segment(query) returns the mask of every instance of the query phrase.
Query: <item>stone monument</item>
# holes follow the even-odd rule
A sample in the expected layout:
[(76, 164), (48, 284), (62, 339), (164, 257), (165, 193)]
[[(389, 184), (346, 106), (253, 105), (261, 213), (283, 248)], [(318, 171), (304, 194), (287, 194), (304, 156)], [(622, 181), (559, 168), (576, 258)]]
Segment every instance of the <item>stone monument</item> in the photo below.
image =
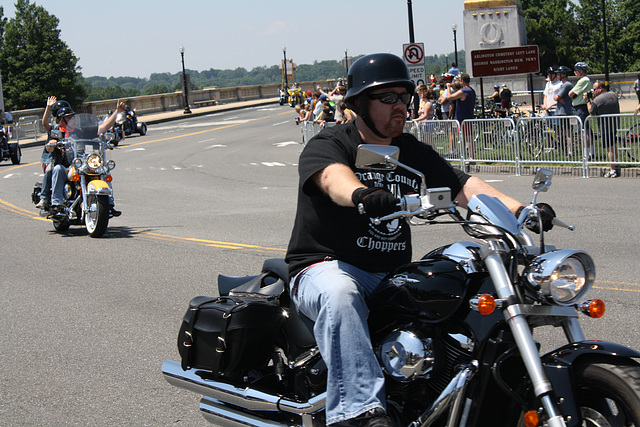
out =
[(493, 49), (522, 46), (526, 45), (526, 29), (524, 12), (518, 0), (465, 0), (463, 16), (466, 68), (467, 72), (472, 76), (471, 61), (471, 52), (475, 50), (488, 49)]

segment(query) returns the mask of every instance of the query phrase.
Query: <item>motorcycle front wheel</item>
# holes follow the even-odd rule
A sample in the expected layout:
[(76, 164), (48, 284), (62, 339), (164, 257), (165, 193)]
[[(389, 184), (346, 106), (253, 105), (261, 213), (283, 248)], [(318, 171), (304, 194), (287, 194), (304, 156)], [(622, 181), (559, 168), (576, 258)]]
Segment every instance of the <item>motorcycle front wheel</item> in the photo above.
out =
[(635, 365), (600, 363), (591, 362), (581, 365), (576, 371), (575, 383), (578, 395), (577, 400), (580, 407), (583, 419), (583, 426), (593, 427), (640, 426), (640, 367)]
[(69, 221), (65, 220), (63, 221), (59, 221), (53, 220), (53, 224), (54, 228), (57, 232), (63, 232), (69, 229), (70, 225)]
[(88, 198), (89, 211), (85, 215), (85, 226), (90, 236), (95, 238), (100, 237), (104, 234), (107, 228), (109, 219), (109, 203), (108, 196), (104, 195), (90, 195)]

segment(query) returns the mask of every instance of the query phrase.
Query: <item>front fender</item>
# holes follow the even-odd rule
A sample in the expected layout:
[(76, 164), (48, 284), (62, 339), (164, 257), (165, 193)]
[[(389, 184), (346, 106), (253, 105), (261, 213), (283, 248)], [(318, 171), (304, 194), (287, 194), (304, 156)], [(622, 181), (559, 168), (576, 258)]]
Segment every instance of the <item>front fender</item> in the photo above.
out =
[(583, 341), (566, 345), (556, 349), (542, 356), (543, 365), (550, 380), (561, 412), (567, 421), (567, 426), (581, 426), (581, 415), (574, 394), (573, 367), (585, 359), (607, 361), (615, 364), (615, 359), (629, 363), (638, 363), (632, 359), (640, 359), (640, 352), (616, 343), (601, 341)]
[(106, 182), (101, 180), (96, 179), (91, 181), (87, 184), (87, 195), (111, 195), (112, 191)]

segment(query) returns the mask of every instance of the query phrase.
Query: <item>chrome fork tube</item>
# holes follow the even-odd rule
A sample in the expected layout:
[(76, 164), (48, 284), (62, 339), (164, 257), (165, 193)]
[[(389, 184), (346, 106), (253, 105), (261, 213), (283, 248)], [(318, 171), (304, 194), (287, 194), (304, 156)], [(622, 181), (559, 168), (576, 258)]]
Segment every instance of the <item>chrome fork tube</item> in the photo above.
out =
[[(536, 396), (540, 398), (544, 408), (549, 418), (549, 426), (565, 426), (564, 419), (560, 416), (554, 403), (549, 395), (553, 389), (551, 383), (546, 375), (529, 325), (525, 316), (518, 305), (509, 305), (503, 312), (504, 317), (512, 332), (525, 366), (532, 382)], [(482, 247), (481, 254), (495, 286), (499, 298), (506, 300), (515, 296), (515, 292), (501, 257), (499, 244), (494, 241)]]
[(82, 173), (80, 173), (80, 180), (81, 194), (83, 205), (83, 212), (85, 215), (89, 212), (89, 208), (87, 200), (87, 185), (86, 176)]

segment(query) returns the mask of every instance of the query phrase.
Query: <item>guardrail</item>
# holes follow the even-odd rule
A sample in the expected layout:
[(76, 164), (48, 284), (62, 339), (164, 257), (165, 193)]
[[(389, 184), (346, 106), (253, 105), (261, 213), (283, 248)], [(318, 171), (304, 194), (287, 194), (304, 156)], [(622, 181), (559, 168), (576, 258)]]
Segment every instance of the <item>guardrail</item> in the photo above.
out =
[[(405, 131), (412, 134), (423, 143), (431, 145), (440, 155), (453, 162), (459, 162), (462, 170), (467, 171), (470, 164), (476, 163), (515, 165), (516, 175), (521, 175), (523, 165), (548, 164), (571, 165), (581, 168), (583, 177), (588, 179), (591, 166), (617, 165), (622, 166), (640, 166), (640, 116), (629, 114), (589, 116), (584, 122), (577, 116), (523, 117), (515, 119), (503, 118), (465, 120), (462, 124), (455, 120), (433, 120), (416, 123), (409, 121), (405, 124)], [(303, 145), (326, 126), (302, 122), (301, 127)]]

